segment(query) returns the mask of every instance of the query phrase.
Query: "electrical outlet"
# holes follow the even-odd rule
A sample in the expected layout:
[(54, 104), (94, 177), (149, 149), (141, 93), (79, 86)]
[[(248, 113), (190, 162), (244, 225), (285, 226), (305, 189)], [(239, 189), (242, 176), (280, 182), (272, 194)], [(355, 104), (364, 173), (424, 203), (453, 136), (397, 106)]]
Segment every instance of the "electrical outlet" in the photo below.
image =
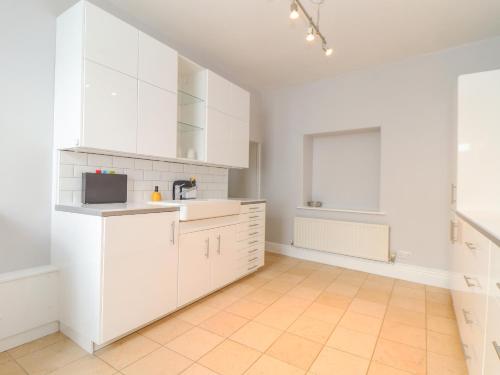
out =
[(402, 261), (410, 259), (412, 255), (412, 253), (411, 251), (407, 251), (401, 250), (397, 252), (397, 258)]

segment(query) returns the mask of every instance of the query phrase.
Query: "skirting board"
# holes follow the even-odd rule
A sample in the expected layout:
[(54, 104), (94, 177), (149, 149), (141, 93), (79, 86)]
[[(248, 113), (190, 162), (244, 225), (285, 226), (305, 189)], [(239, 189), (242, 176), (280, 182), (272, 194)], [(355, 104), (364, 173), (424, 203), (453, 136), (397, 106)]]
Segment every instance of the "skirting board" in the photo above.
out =
[(369, 260), (331, 253), (309, 249), (299, 248), (291, 245), (287, 245), (273, 242), (266, 242), (266, 251), (305, 260), (343, 267), (404, 280), (445, 288), (449, 288), (450, 275), (448, 271), (439, 269), (429, 268), (401, 263), (387, 263)]
[(38, 327), (0, 340), (0, 353), (10, 349), (45, 336), (59, 331), (59, 321), (48, 323)]

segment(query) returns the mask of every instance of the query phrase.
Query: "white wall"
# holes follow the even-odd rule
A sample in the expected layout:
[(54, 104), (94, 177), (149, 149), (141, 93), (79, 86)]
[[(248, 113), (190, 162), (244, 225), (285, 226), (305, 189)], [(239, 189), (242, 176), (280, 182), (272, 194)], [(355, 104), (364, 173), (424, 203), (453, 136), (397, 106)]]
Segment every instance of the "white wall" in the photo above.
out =
[(311, 196), (305, 196), (304, 202), (310, 200), (321, 201), (324, 207), (331, 208), (378, 211), (379, 207), (380, 163), (380, 129), (370, 129), (365, 131), (330, 133), (312, 136), (312, 177), (310, 181), (307, 177), (303, 184), (312, 183)]
[(46, 0), (1, 0), (0, 5), (0, 54), (1, 58), (0, 81), (1, 86), (0, 93), (0, 159), (2, 163), (2, 176), (0, 180), (0, 273), (17, 269), (49, 263), (50, 229), (51, 177), (53, 106), (55, 28), (55, 12)]
[[(269, 92), (263, 95), (263, 197), (268, 198), (267, 241), (289, 244), (293, 237), (293, 216), (298, 215), (356, 221), (388, 223), (391, 227), (391, 250), (412, 252), (405, 262), (428, 267), (447, 268), (448, 250), (448, 228), (450, 204), (450, 185), (454, 177), (454, 157), (457, 77), (461, 74), (492, 69), (500, 67), (500, 37), (489, 40), (368, 70), (356, 72), (331, 79)], [(381, 126), (381, 168), (380, 209), (388, 214), (381, 217), (335, 213), (315, 213), (297, 210), (302, 194), (302, 160), (303, 134), (366, 128), (376, 124)]]

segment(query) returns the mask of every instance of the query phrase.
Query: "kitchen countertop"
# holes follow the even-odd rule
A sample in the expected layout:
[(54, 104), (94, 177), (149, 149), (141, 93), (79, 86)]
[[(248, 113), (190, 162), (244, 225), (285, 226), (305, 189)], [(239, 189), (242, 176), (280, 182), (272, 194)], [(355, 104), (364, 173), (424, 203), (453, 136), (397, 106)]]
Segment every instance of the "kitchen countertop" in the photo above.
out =
[(266, 203), (266, 201), (265, 199), (257, 198), (228, 198), (231, 200), (237, 200), (241, 202), (241, 205), (255, 204), (262, 203)]
[(112, 204), (78, 204), (56, 205), (54, 210), (60, 211), (76, 213), (88, 215), (107, 217), (112, 216), (132, 215), (137, 214), (155, 213), (179, 211), (179, 206), (174, 205), (170, 206), (162, 206), (152, 205), (145, 203), (114, 203)]
[(498, 246), (500, 246), (500, 214), (491, 212), (479, 211), (459, 210), (454, 211), (463, 219), (473, 226), (477, 230)]

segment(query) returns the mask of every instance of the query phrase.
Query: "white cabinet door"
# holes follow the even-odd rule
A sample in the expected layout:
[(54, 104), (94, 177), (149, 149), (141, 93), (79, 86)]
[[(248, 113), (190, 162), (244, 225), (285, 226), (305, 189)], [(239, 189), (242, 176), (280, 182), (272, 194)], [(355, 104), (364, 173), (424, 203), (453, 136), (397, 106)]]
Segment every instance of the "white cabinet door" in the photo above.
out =
[(210, 251), (210, 241), (211, 231), (199, 231), (191, 233), (181, 234), (179, 242), (179, 273), (178, 296), (178, 306), (184, 305), (210, 292), (210, 258), (212, 255)]
[(179, 215), (175, 213), (159, 213), (117, 216), (104, 218), (103, 249), (102, 294), (101, 342), (105, 342), (124, 334), (175, 309), (177, 300), (177, 269), (178, 257), (177, 236)]
[(235, 279), (236, 258), (237, 252), (237, 225), (224, 226), (226, 227), (217, 228), (212, 231), (211, 250), (211, 285), (212, 289), (217, 289), (231, 282)]
[(144, 81), (161, 88), (175, 93), (177, 92), (178, 70), (178, 57), (176, 51), (153, 38), (139, 31), (139, 56), (138, 79)]
[(247, 124), (231, 116), (211, 108), (208, 108), (207, 113), (207, 161), (213, 163), (236, 167), (248, 167), (249, 149), (249, 129)]
[(138, 43), (138, 30), (126, 23), (86, 1), (85, 6), (85, 57), (93, 61), (134, 77), (137, 77)]
[(137, 153), (146, 155), (175, 158), (177, 153), (176, 151), (177, 143), (177, 97), (174, 93), (164, 90), (139, 80), (138, 89), (138, 117), (137, 140)]
[(85, 79), (83, 141), (81, 146), (100, 149), (135, 153), (137, 149), (137, 80), (121, 73), (86, 60), (85, 67)]
[(250, 100), (250, 96), (248, 92), (222, 77), (208, 70), (207, 77), (207, 103), (208, 107), (213, 108), (237, 118), (245, 122), (249, 122)]

